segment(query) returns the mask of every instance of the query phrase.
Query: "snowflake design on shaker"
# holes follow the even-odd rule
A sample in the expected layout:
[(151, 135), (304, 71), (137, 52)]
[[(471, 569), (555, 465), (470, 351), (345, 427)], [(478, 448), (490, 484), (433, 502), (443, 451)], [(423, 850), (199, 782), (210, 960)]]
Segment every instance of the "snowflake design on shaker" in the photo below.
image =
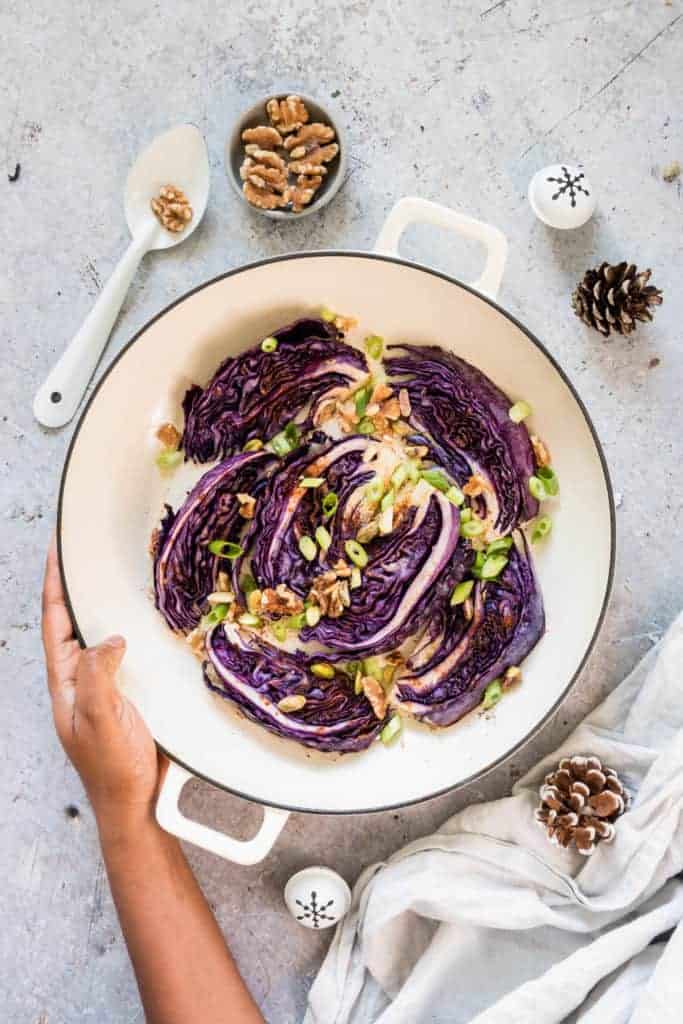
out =
[(318, 897), (316, 892), (312, 890), (310, 898), (310, 903), (305, 903), (296, 898), (296, 902), (302, 909), (302, 913), (297, 916), (297, 920), (312, 919), (314, 928), (319, 928), (319, 921), (332, 921), (335, 919), (333, 915), (329, 915), (325, 912), (334, 904), (334, 899), (329, 899), (326, 904), (319, 905), (317, 901)]
[(579, 182), (586, 177), (582, 172), (573, 177), (565, 166), (561, 168), (563, 176), (558, 178), (552, 177), (547, 178), (547, 182), (554, 182), (560, 186), (556, 192), (551, 196), (552, 200), (556, 200), (562, 195), (568, 193), (572, 207), (576, 207), (576, 193), (581, 192), (587, 196), (591, 195)]

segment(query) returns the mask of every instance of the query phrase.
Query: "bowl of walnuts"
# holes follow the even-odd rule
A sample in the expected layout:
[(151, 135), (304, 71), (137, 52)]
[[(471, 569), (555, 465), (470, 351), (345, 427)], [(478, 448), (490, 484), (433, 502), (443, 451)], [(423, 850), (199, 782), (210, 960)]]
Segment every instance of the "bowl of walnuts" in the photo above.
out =
[(226, 144), (225, 161), (229, 179), (239, 196), (257, 212), (273, 219), (294, 219), (316, 212), (332, 200), (342, 183), (346, 161), (345, 146), (339, 124), (326, 109), (310, 97), (292, 93), (268, 96), (252, 106), (239, 120)]

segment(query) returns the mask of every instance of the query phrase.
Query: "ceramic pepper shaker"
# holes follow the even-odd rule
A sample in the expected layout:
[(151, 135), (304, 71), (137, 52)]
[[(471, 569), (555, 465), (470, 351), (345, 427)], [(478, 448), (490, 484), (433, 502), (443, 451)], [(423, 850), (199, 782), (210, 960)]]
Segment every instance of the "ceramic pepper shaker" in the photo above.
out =
[(311, 866), (296, 873), (289, 879), (284, 892), (285, 902), (292, 916), (304, 927), (318, 930), (331, 927), (344, 917), (351, 904), (351, 891), (344, 879), (336, 872), (329, 868), (321, 866)]
[(596, 200), (593, 188), (586, 176), (578, 167), (568, 164), (550, 165), (538, 171), (531, 180), (528, 191), (529, 202), (536, 216), (548, 226), (563, 230), (579, 228), (589, 220), (596, 208)]

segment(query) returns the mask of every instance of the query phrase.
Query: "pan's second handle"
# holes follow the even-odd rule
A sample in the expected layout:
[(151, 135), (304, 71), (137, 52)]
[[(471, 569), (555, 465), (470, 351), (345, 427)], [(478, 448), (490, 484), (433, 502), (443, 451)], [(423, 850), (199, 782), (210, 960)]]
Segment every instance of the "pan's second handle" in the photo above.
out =
[(263, 810), (263, 821), (257, 834), (250, 840), (242, 841), (193, 821), (182, 814), (178, 806), (181, 793), (186, 782), (193, 778), (193, 774), (171, 761), (157, 801), (156, 812), (157, 821), (167, 831), (193, 844), (228, 860), (244, 865), (252, 865), (261, 861), (267, 856), (283, 828), (289, 816), (288, 812), (265, 806)]
[(487, 252), (486, 264), (483, 273), (471, 286), (488, 297), (495, 298), (501, 283), (507, 256), (507, 239), (499, 229), (449, 208), (418, 197), (405, 197), (398, 201), (388, 215), (375, 244), (375, 251), (397, 256), (400, 238), (407, 227), (414, 223), (425, 223), (451, 230), (466, 237), (480, 241), (485, 245)]

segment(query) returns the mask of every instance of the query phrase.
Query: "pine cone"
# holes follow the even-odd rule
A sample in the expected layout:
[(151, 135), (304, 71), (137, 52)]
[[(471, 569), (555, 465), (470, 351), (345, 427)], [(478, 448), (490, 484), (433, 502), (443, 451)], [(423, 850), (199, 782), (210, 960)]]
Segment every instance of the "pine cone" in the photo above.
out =
[(587, 270), (582, 281), (578, 285), (572, 296), (572, 305), (576, 314), (584, 323), (600, 332), (606, 338), (613, 331), (626, 336), (635, 329), (638, 321), (648, 321), (654, 319), (649, 307), (662, 304), (662, 291), (648, 284), (652, 273), (650, 269), (638, 273), (636, 265), (623, 262), (613, 266), (604, 261), (598, 268)]
[(603, 765), (597, 757), (576, 756), (563, 758), (555, 771), (547, 775), (540, 789), (541, 803), (535, 813), (536, 821), (545, 828), (550, 841), (565, 848), (573, 843), (580, 854), (587, 855), (593, 853), (599, 841), (611, 842), (615, 834), (614, 822), (624, 812), (629, 798), (615, 770)]

